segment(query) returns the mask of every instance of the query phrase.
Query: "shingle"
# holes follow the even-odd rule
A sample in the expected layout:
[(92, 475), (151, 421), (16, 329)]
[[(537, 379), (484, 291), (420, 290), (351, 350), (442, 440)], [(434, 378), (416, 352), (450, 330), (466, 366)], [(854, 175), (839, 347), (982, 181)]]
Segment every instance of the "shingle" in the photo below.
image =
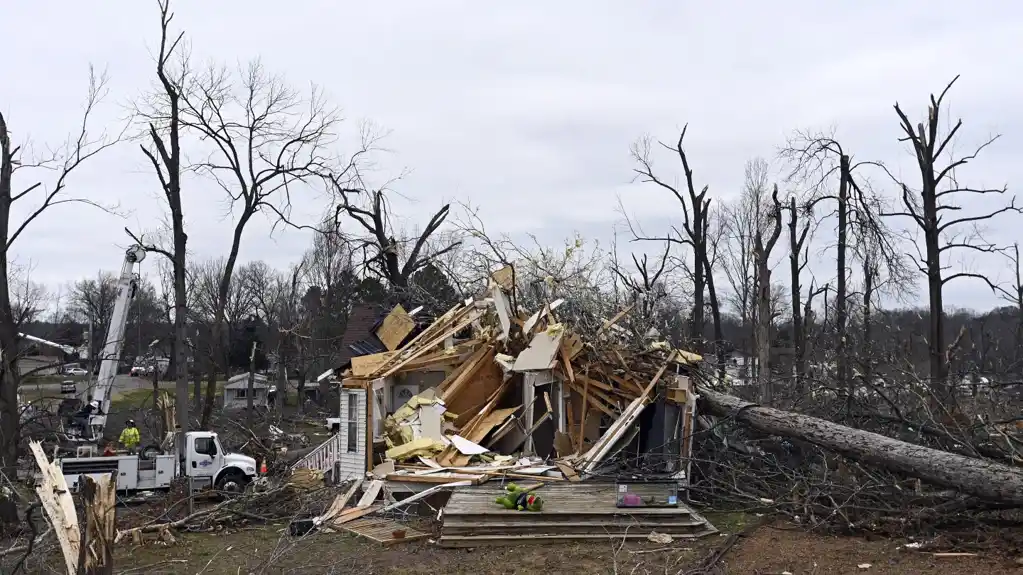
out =
[(380, 319), (381, 311), (378, 306), (367, 304), (361, 304), (354, 307), (348, 319), (345, 331), (341, 339), (341, 346), (339, 363), (344, 364), (353, 357), (377, 352), (373, 351), (366, 353), (362, 350), (371, 349), (373, 345), (360, 346), (359, 344), (367, 340), (376, 340), (380, 347), (386, 350), (373, 333), (373, 328)]

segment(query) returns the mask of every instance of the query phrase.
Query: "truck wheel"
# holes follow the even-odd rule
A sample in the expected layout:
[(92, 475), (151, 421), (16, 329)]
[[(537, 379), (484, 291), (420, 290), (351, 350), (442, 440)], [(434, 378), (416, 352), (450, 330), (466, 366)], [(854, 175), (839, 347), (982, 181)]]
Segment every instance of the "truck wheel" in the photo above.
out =
[(216, 483), (216, 488), (219, 492), (231, 495), (241, 494), (250, 480), (240, 471), (234, 470), (224, 472)]
[(155, 459), (156, 456), (163, 454), (163, 452), (158, 445), (152, 444), (147, 446), (140, 450), (139, 455), (140, 459)]

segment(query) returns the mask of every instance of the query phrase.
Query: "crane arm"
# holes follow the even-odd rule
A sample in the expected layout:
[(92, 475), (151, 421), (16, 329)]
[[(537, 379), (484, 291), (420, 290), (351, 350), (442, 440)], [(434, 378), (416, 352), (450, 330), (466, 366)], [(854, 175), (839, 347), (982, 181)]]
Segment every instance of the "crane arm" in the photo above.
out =
[(125, 331), (131, 303), (135, 296), (139, 283), (139, 276), (134, 273), (134, 266), (145, 258), (146, 253), (141, 246), (136, 245), (127, 249), (118, 282), (116, 297), (105, 344), (102, 350), (100, 367), (96, 381), (92, 391), (92, 397), (100, 406), (99, 414), (93, 414), (90, 418), (90, 425), (94, 437), (101, 437), (106, 423), (106, 415), (109, 409), (110, 397), (124, 342)]
[(61, 344), (30, 335), (29, 334), (19, 333), (19, 337), (41, 344), (46, 345), (61, 350), (64, 354), (73, 355), (78, 351), (74, 347)]

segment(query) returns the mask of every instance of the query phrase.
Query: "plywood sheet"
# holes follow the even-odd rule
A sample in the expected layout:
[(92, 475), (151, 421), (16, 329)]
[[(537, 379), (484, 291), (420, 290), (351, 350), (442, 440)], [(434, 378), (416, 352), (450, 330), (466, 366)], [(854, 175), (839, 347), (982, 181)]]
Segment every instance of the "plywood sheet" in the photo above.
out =
[(375, 354), (352, 357), (352, 373), (353, 377), (368, 377), (374, 373), (393, 357), (395, 352), (385, 352)]
[(386, 317), (376, 332), (376, 335), (388, 350), (396, 350), (404, 339), (415, 329), (415, 322), (401, 305), (396, 305)]

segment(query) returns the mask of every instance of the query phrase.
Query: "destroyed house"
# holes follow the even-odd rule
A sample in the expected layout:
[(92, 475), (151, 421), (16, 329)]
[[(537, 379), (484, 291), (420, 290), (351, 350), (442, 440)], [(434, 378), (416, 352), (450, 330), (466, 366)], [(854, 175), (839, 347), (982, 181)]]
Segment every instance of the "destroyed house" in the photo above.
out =
[[(453, 491), (446, 507), (440, 544), (447, 546), (470, 546), (485, 542), (516, 541), (526, 529), (534, 539), (618, 535), (633, 537), (652, 529), (681, 537), (698, 537), (715, 529), (683, 502), (687, 488), (696, 399), (692, 382), (701, 358), (661, 342), (626, 336), (615, 325), (631, 308), (621, 311), (594, 334), (579, 335), (558, 321), (556, 313), (562, 301), (551, 302), (535, 314), (513, 313), (503, 283), (496, 274), (486, 297), (467, 300), (424, 326), (398, 305), (372, 326), (372, 332), (349, 343), (350, 357), (338, 370), (337, 432), (295, 464), (292, 469), (319, 472), (364, 490), (360, 503), (335, 521), (348, 521), (440, 491)], [(549, 498), (552, 511), (508, 516), (493, 506), (509, 482), (531, 484)], [(402, 501), (373, 506), (379, 494)]]
[[(498, 332), (504, 321), (496, 317), (497, 329), (486, 329), (482, 322), (492, 303), (470, 302), (427, 326), (418, 325), (400, 305), (380, 320), (374, 320), (368, 333), (347, 345), (351, 356), (337, 371), (342, 373), (338, 399), (337, 471), (340, 479), (361, 477), (388, 459), (401, 462), (433, 457), (442, 465), (463, 467), (474, 458), (519, 455), (545, 461), (595, 450), (588, 469), (594, 471), (607, 459), (624, 472), (634, 468), (686, 483), (685, 456), (690, 448), (688, 435), (695, 409), (688, 372), (700, 357), (671, 349), (671, 359), (664, 364), (656, 389), (644, 390), (643, 383), (618, 374), (615, 367), (587, 365), (574, 370), (573, 359), (583, 353), (583, 341), (546, 316), (554, 309), (522, 323), (531, 330), (529, 340), (505, 344)], [(664, 356), (665, 346), (651, 345), (651, 360)]]

